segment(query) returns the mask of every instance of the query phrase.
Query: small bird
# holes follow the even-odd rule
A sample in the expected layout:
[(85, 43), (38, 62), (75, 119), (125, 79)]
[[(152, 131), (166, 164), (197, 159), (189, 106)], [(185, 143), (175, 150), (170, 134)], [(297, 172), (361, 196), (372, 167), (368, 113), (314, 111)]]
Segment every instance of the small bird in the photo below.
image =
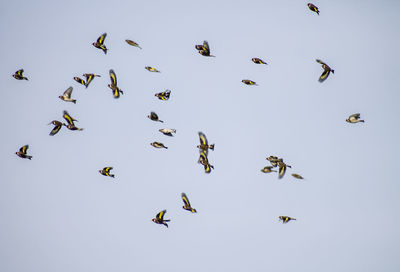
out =
[(279, 220), (281, 220), (283, 224), (284, 224), (292, 220), (297, 220), (294, 218), (292, 218), (288, 216), (279, 216)]
[(324, 70), (320, 77), (319, 78), (319, 82), (321, 82), (321, 83), (327, 79), (330, 73), (330, 72), (334, 73), (334, 70), (330, 68), (327, 64), (322, 61), (318, 59), (315, 60), (322, 65), (322, 67)]
[(168, 149), (168, 147), (164, 146), (164, 144), (160, 142), (155, 142), (151, 143), (152, 146), (156, 148), (163, 148)]
[(272, 170), (273, 168), (273, 166), (265, 166), (262, 170), (261, 168), (261, 172), (265, 173), (278, 172), (276, 170)]
[(204, 133), (200, 132), (198, 132), (200, 143), (201, 144), (196, 147), (199, 148), (200, 153), (202, 153), (204, 151), (206, 157), (208, 154), (208, 149), (214, 150), (214, 148), (215, 144), (213, 144), (209, 145), (206, 137)]
[(70, 130), (79, 130), (79, 131), (83, 130), (83, 128), (79, 128), (75, 126), (74, 121), (78, 121), (77, 120), (70, 116), (67, 111), (64, 111), (63, 114), (63, 118), (67, 121), (68, 125), (66, 127)]
[(204, 166), (205, 173), (210, 173), (212, 168), (213, 170), (214, 168), (214, 166), (209, 163), (208, 158), (204, 150), (203, 149), (200, 153), (200, 156), (198, 162)]
[(54, 120), (47, 125), (53, 124), (54, 126), (54, 127), (51, 131), (49, 135), (52, 136), (53, 136), (58, 133), (61, 128), (64, 124), (65, 127), (67, 125), (59, 121), (55, 120)]
[(67, 124), (69, 125), (65, 126), (70, 130), (74, 130), (72, 131), (76, 130), (80, 131), (85, 130), (83, 128), (79, 128), (74, 125)]
[(257, 64), (266, 64), (266, 65), (268, 64), (261, 59), (259, 58), (252, 58), (252, 61)]
[(71, 102), (75, 104), (76, 104), (76, 100), (75, 99), (71, 99), (71, 95), (73, 90), (73, 87), (69, 87), (63, 94), (62, 96), (59, 96), (60, 99), (67, 102)]
[(347, 118), (349, 119), (346, 119), (346, 122), (352, 123), (365, 122), (364, 120), (360, 120), (360, 113), (356, 113), (351, 115)]
[(160, 212), (156, 215), (156, 217), (152, 219), (153, 222), (157, 224), (162, 224), (166, 226), (168, 229), (168, 224), (165, 222), (170, 222), (170, 220), (164, 220), (164, 216), (167, 211), (165, 210), (164, 210)]
[(197, 213), (196, 209), (192, 208), (188, 199), (185, 193), (183, 193), (182, 192), (181, 197), (184, 203), (184, 206), (182, 208), (186, 210), (191, 211), (193, 213)]
[(161, 119), (160, 121), (158, 116), (155, 112), (151, 112), (150, 115), (147, 116), (148, 118), (154, 121), (157, 121), (163, 123), (163, 122)]
[(86, 84), (84, 84), (86, 87), (87, 88), (91, 82), (95, 77), (100, 77), (100, 75), (92, 74), (86, 74), (88, 73), (82, 75), (86, 78)]
[(77, 82), (83, 85), (87, 88), (86, 82), (82, 79), (78, 77), (74, 77), (73, 79)]
[(279, 159), (277, 158), (279, 157), (274, 156), (270, 156), (266, 158), (269, 162), (270, 160), (270, 162), (273, 167), (277, 167)]
[(297, 179), (304, 179), (301, 175), (294, 173), (292, 173), (292, 176)]
[(32, 156), (28, 155), (26, 154), (28, 153), (26, 153), (29, 147), (29, 145), (24, 145), (24, 146), (20, 148), (18, 152), (15, 153), (19, 156), (19, 157), (24, 158), (31, 160), (32, 158)]
[(209, 45), (207, 41), (205, 41), (204, 40), (203, 45), (195, 45), (195, 47), (201, 55), (209, 57), (215, 57), (215, 56), (210, 54), (210, 49)]
[(160, 71), (155, 68), (148, 66), (146, 66), (145, 69), (151, 72), (155, 72), (160, 73)]
[(247, 85), (254, 85), (259, 86), (256, 84), (257, 83), (251, 80), (245, 79), (243, 79), (242, 82)]
[(162, 128), (164, 129), (159, 129), (160, 132), (167, 136), (171, 136), (172, 138), (173, 134), (171, 133), (176, 133), (176, 129), (172, 129)]
[(114, 178), (115, 178), (115, 175), (114, 174), (110, 174), (110, 171), (114, 168), (112, 167), (105, 167), (101, 170), (98, 171), (102, 174), (102, 175), (107, 176)]
[(107, 35), (107, 33), (103, 33), (97, 40), (96, 42), (92, 43), (93, 46), (99, 49), (103, 50), (104, 53), (107, 54), (107, 50), (108, 50), (104, 44), (104, 41)]
[(318, 7), (317, 7), (313, 4), (311, 3), (309, 3), (307, 4), (310, 10), (317, 13), (319, 16), (319, 11)]
[(139, 45), (139, 44), (131, 40), (127, 39), (125, 40), (129, 45), (140, 48), (141, 49), (142, 49)]
[(170, 95), (171, 91), (167, 89), (168, 90), (163, 91), (165, 92), (156, 93), (155, 96), (159, 98), (161, 100), (165, 101), (169, 99), (170, 97)]
[(291, 166), (284, 163), (282, 158), (280, 158), (277, 162), (277, 164), (279, 168), (279, 173), (278, 177), (279, 179), (283, 178), (283, 177), (285, 174), (287, 167), (291, 168)]
[(24, 70), (22, 69), (21, 69), (17, 71), (12, 75), (15, 79), (20, 80), (28, 80), (28, 78), (23, 76), (23, 74)]
[(121, 93), (122, 95), (123, 93), (123, 92), (117, 85), (117, 78), (115, 73), (113, 69), (110, 69), (109, 72), (111, 83), (112, 84), (108, 84), (108, 87), (113, 91), (113, 95), (115, 99), (119, 98)]

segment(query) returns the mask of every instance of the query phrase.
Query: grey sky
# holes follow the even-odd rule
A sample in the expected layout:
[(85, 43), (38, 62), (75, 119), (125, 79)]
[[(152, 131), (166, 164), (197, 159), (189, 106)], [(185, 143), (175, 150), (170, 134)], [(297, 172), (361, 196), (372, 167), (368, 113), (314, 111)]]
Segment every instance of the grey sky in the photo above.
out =
[[(399, 150), (399, 93), (397, 70), (399, 58), (400, 1), (314, 1), (320, 10), (320, 16), (310, 11), (306, 1), (154, 1), (3, 1), (0, 10), (0, 32), (2, 36), (0, 75), (4, 87), (0, 95), (0, 113), (3, 118), (0, 146), (0, 161), (3, 169), (0, 184), (0, 272), (155, 271), (399, 271), (399, 186), (396, 166)], [(198, 162), (198, 131), (203, 131), (216, 149), (209, 152), (209, 160), (216, 168), (208, 176)], [(52, 127), (46, 124), (53, 120), (62, 120), (62, 110), (67, 110), (85, 130), (80, 132), (63, 129), (53, 137), (47, 136)], [(292, 167), (280, 181), (275, 173), (263, 174), (259, 170), (268, 164), (267, 155), (283, 157)], [(107, 86), (109, 69), (114, 69), (124, 95), (116, 100)], [(72, 80), (84, 73), (100, 74), (87, 89)], [(317, 58), (329, 64), (335, 72), (322, 84), (317, 81), (322, 71)], [(162, 209), (168, 209), (165, 218), (171, 219), (168, 229), (150, 221)], [(109, 51), (106, 55), (91, 45), (104, 31), (108, 34), (105, 43)], [(194, 49), (206, 39), (215, 58), (204, 58)], [(181, 192), (185, 192), (198, 213), (193, 215), (182, 209)], [(76, 105), (62, 101), (57, 97), (70, 86), (74, 86), (72, 98), (77, 99)], [(25, 144), (30, 144), (31, 161), (18, 158), (14, 153)], [(359, 112), (366, 123), (350, 124), (344, 121), (350, 114)], [(115, 179), (102, 176), (97, 171), (105, 166), (114, 166)], [(160, 101), (153, 95), (166, 89), (171, 89), (170, 101)], [(17, 81), (11, 75), (22, 67), (30, 81)], [(164, 127), (178, 130), (174, 137), (164, 136), (157, 130)], [(279, 215), (288, 215), (298, 219), (283, 225), (277, 220)], [(145, 117), (154, 110), (165, 123), (156, 123)], [(169, 149), (156, 149), (149, 145), (154, 141), (163, 142)], [(251, 62), (252, 57), (263, 58), (269, 65), (256, 65)], [(124, 39), (131, 39), (139, 43), (143, 50), (129, 46)], [(253, 79), (260, 86), (245, 86), (241, 79)], [(302, 181), (294, 180), (290, 173), (298, 173), (306, 178)], [(149, 73), (144, 66), (156, 67), (162, 73)]]

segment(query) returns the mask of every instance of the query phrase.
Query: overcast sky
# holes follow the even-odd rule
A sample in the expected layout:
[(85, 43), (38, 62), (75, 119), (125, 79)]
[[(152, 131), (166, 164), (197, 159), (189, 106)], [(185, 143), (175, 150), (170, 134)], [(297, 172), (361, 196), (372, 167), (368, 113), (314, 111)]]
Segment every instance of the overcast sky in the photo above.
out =
[[(0, 11), (1, 52), (0, 77), (3, 85), (0, 94), (0, 112), (2, 120), (0, 161), (3, 169), (0, 185), (0, 272), (29, 272), (189, 271), (399, 271), (400, 207), (398, 170), (400, 97), (397, 69), (399, 58), (400, 1), (314, 1), (321, 11), (319, 16), (308, 9), (306, 1), (169, 1), (2, 1)], [(215, 148), (207, 157), (215, 169), (208, 175), (198, 162), (198, 131), (203, 131)], [(49, 136), (51, 120), (62, 120), (63, 109), (68, 111), (84, 131), (69, 131), (64, 126), (56, 136)], [(280, 181), (276, 173), (264, 174), (259, 171), (269, 164), (265, 157), (276, 154), (292, 167)], [(116, 72), (119, 86), (125, 93), (115, 100), (108, 86), (110, 68)], [(321, 59), (336, 71), (324, 83), (317, 82), (323, 68), (314, 59)], [(208, 39), (214, 59), (201, 56), (193, 46)], [(84, 73), (99, 74), (86, 89), (72, 79)], [(153, 223), (151, 219), (162, 209), (167, 209), (168, 228)], [(182, 210), (181, 192), (186, 193), (198, 214)], [(107, 55), (91, 45), (106, 31)], [(64, 102), (58, 98), (69, 86), (73, 87), (72, 99), (78, 99), (76, 104)], [(14, 154), (27, 143), (32, 160), (21, 159)], [(365, 123), (349, 124), (344, 120), (358, 111)], [(11, 75), (22, 67), (30, 81), (17, 81)], [(100, 175), (98, 170), (111, 165), (116, 179)], [(158, 100), (153, 94), (171, 89), (169, 101)], [(159, 132), (160, 127), (177, 129), (175, 137), (165, 136)], [(145, 117), (154, 110), (165, 123), (154, 122)], [(298, 219), (283, 225), (277, 218), (285, 214)], [(156, 149), (149, 144), (155, 140), (164, 143), (169, 149)], [(256, 65), (250, 61), (254, 56), (265, 60), (269, 65)], [(257, 81), (258, 86), (243, 85), (242, 78)], [(124, 39), (135, 40), (143, 49), (129, 46)], [(162, 73), (150, 73), (144, 66), (156, 67)], [(300, 181), (293, 178), (291, 173), (298, 173), (306, 179)]]

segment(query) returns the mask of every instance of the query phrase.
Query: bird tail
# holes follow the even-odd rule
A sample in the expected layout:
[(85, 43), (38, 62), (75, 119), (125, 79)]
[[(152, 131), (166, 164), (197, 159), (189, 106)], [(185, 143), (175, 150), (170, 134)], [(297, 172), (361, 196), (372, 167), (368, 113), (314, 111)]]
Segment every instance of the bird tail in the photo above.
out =
[(168, 149), (168, 147), (164, 146), (165, 149)]
[(191, 212), (193, 213), (197, 213), (196, 209), (193, 209), (192, 207)]
[(76, 104), (76, 100), (72, 100), (73, 103)]
[(27, 156), (27, 157), (30, 161), (32, 158), (32, 156)]
[(170, 222), (170, 219), (166, 219), (168, 220), (164, 220), (164, 222)]
[(331, 71), (334, 75), (334, 70), (332, 70)]
[(359, 122), (364, 122), (362, 123), (366, 122), (363, 120), (359, 120)]
[(109, 174), (110, 177), (115, 178), (115, 175), (113, 174)]
[[(161, 223), (164, 225), (168, 228), (168, 224), (166, 223)], [(168, 221), (169, 221), (169, 220), (168, 219)]]
[(212, 150), (214, 150), (214, 148), (215, 144), (213, 144), (208, 147)]

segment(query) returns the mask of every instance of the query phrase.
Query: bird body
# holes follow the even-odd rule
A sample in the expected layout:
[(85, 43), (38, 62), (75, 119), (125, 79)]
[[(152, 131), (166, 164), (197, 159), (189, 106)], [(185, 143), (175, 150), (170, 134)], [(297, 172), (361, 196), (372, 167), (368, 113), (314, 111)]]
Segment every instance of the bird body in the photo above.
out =
[(157, 224), (162, 224), (168, 228), (168, 224), (165, 222), (170, 222), (169, 218), (168, 220), (164, 219), (164, 216), (167, 211), (165, 210), (164, 210), (160, 212), (156, 215), (156, 217), (152, 219), (153, 222)]
[(301, 175), (294, 173), (292, 173), (292, 176), (297, 179), (304, 179)]
[(171, 91), (169, 90), (165, 90), (164, 92), (156, 93), (155, 96), (159, 98), (161, 100), (165, 101), (169, 99), (170, 97), (170, 95)]
[(31, 160), (32, 158), (32, 156), (28, 155), (27, 156), (27, 151), (29, 147), (29, 145), (24, 145), (24, 146), (20, 148), (18, 152), (15, 153), (19, 156), (19, 157)]
[(110, 171), (114, 168), (112, 167), (105, 167), (101, 170), (98, 171), (102, 174), (102, 175), (107, 176), (114, 178), (115, 176), (114, 174), (110, 174)]
[(319, 11), (318, 7), (317, 7), (313, 4), (311, 3), (309, 3), (307, 4), (310, 10), (317, 13), (319, 16)]
[(247, 85), (256, 85), (257, 86), (256, 82), (251, 80), (245, 79), (243, 79), (242, 82)]
[(204, 40), (203, 45), (195, 45), (195, 47), (201, 55), (209, 57), (215, 57), (215, 56), (210, 54), (210, 49), (209, 45), (207, 41), (205, 41)]
[(152, 146), (156, 148), (163, 148), (168, 149), (168, 147), (166, 147), (163, 143), (159, 142), (155, 142), (151, 143)]
[(172, 129), (162, 128), (164, 129), (159, 129), (160, 132), (167, 136), (171, 136), (172, 137), (174, 132), (175, 133), (176, 133), (176, 129)]
[(155, 121), (163, 123), (163, 122), (161, 119), (160, 121), (158, 116), (155, 112), (151, 112), (150, 115), (147, 116), (149, 119)]
[(365, 122), (364, 120), (360, 120), (360, 113), (356, 113), (351, 115), (347, 118), (349, 119), (346, 119), (346, 122), (353, 123)]
[(127, 39), (125, 40), (129, 45), (140, 48), (141, 49), (142, 49), (139, 45), (139, 44), (131, 40)]
[(107, 50), (108, 50), (104, 44), (104, 41), (107, 35), (107, 33), (103, 33), (97, 40), (96, 42), (92, 43), (93, 46), (97, 48), (102, 50), (105, 54), (107, 54)]
[(265, 166), (262, 170), (261, 168), (261, 172), (265, 173), (278, 172), (275, 170), (273, 170), (273, 166)]
[(252, 58), (252, 61), (257, 64), (266, 64), (266, 65), (268, 64), (261, 59), (259, 58)]
[(151, 72), (155, 72), (160, 73), (160, 71), (155, 68), (148, 66), (146, 66), (145, 69)]
[(15, 79), (20, 80), (28, 80), (28, 78), (23, 76), (23, 74), (24, 70), (22, 69), (21, 69), (17, 71), (12, 75)]
[(288, 216), (279, 216), (279, 220), (281, 220), (283, 224), (284, 224), (292, 220), (297, 220), (294, 218), (292, 218)]
[(71, 99), (71, 95), (73, 90), (73, 87), (69, 87), (66, 91), (65, 90), (62, 96), (59, 96), (60, 99), (67, 102), (71, 102), (75, 104), (76, 104), (76, 100), (75, 99)]
[(181, 197), (184, 203), (184, 206), (182, 208), (188, 211), (191, 211), (193, 213), (197, 213), (196, 209), (192, 208), (188, 199), (185, 193), (183, 193), (182, 192)]
[(54, 125), (54, 127), (50, 133), (50, 134), (48, 135), (53, 136), (58, 133), (61, 128), (64, 124), (65, 127), (67, 125), (59, 121), (55, 120), (53, 120), (53, 121), (49, 123), (49, 125), (52, 124)]

